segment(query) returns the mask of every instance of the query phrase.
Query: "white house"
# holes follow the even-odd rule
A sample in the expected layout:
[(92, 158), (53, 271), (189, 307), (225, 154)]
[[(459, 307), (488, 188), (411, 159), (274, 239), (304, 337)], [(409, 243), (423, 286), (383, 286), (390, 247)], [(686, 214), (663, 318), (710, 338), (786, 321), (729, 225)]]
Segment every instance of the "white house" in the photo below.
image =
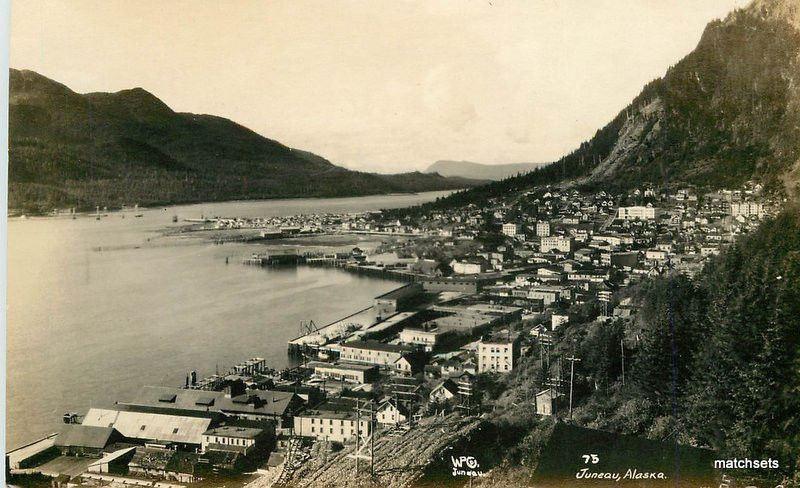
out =
[(386, 425), (395, 425), (407, 422), (411, 414), (403, 406), (394, 400), (388, 400), (381, 404), (376, 411), (376, 419), (379, 424)]
[(443, 403), (455, 398), (458, 393), (458, 385), (450, 379), (447, 379), (432, 389), (429, 395), (429, 400), (433, 403)]
[(559, 326), (563, 325), (568, 324), (569, 320), (569, 316), (566, 314), (561, 314), (553, 313), (551, 316), (551, 329), (556, 330)]

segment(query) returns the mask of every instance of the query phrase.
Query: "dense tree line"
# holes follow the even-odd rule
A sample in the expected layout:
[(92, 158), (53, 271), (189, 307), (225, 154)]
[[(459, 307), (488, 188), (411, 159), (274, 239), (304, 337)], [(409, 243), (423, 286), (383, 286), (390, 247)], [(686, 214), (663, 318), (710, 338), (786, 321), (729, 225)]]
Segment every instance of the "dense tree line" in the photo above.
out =
[[(586, 389), (582, 422), (602, 428), (695, 444), (719, 450), (724, 456), (780, 459), (783, 473), (791, 473), (800, 467), (800, 387), (800, 222), (797, 213), (786, 213), (764, 224), (757, 232), (744, 238), (710, 264), (693, 280), (680, 274), (648, 281), (635, 291), (635, 300), (643, 307), (625, 332), (624, 344), (628, 362), (628, 381), (624, 389), (620, 383), (620, 342), (622, 334), (619, 323), (596, 326), (582, 337), (580, 347), (584, 361), (580, 370), (585, 381), (601, 385), (614, 384), (611, 389)], [(599, 417), (614, 412), (602, 421)]]

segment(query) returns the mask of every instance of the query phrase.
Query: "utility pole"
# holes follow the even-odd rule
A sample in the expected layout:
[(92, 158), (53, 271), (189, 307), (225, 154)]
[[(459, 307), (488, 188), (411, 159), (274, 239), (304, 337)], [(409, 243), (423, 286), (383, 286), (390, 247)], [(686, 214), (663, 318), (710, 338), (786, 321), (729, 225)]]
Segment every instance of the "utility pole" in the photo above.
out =
[(375, 476), (375, 471), (374, 458), (375, 454), (374, 445), (375, 438), (376, 418), (376, 411), (374, 403), (370, 406), (371, 412), (370, 435), (370, 459), (371, 477), (374, 478)]
[(622, 372), (622, 385), (624, 388), (625, 382), (625, 365), (624, 344), (624, 338), (621, 338), (620, 344), (621, 348)]
[(356, 447), (355, 451), (356, 457), (356, 478), (359, 473), (359, 464), (360, 444), (360, 426), (361, 412), (358, 398), (356, 401), (356, 412), (357, 416), (356, 429)]
[(579, 362), (582, 360), (577, 358), (574, 355), (567, 358), (566, 359), (571, 362), (570, 381), (570, 386), (569, 409), (569, 419), (572, 419), (573, 395), (574, 366), (575, 362)]
[[(361, 432), (361, 428), (362, 410), (358, 398), (356, 404), (356, 443), (355, 450), (352, 454), (348, 454), (346, 458), (354, 458), (356, 461), (356, 476), (360, 475), (360, 458), (369, 459), (370, 463), (370, 471), (373, 478), (375, 473), (374, 461), (374, 436), (376, 421), (376, 410), (374, 402), (370, 402), (369, 419), (369, 426), (367, 430), (371, 436), (368, 446), (365, 438), (362, 445)], [(362, 449), (369, 448), (369, 454), (362, 453)]]
[(560, 359), (559, 357), (557, 377), (550, 376), (545, 383), (550, 387), (551, 392), (551, 396), (553, 403), (553, 413), (554, 418), (557, 414), (557, 407), (558, 399), (560, 395), (560, 389), (562, 385), (563, 381), (561, 378), (561, 372), (562, 374), (561, 365)]

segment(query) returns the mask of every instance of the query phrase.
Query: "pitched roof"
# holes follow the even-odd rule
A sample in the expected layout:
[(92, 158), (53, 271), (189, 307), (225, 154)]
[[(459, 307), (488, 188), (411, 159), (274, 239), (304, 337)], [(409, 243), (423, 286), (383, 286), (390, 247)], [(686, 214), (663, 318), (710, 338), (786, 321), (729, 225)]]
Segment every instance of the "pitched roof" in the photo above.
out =
[(446, 379), (432, 390), (432, 394), (435, 390), (444, 389), (448, 391), (452, 394), (458, 394), (458, 387), (455, 382), (450, 379)]
[(347, 342), (342, 344), (342, 347), (346, 347), (358, 349), (382, 351), (396, 353), (404, 353), (412, 351), (412, 348), (398, 345), (388, 344), (377, 341), (360, 341), (359, 340)]
[(228, 425), (226, 426), (222, 426), (211, 429), (205, 432), (204, 435), (210, 435), (235, 438), (253, 439), (259, 436), (263, 431), (263, 429)]
[(286, 414), (293, 402), (298, 402), (296, 393), (273, 390), (248, 390), (245, 394), (230, 398), (226, 397), (224, 392), (186, 389), (172, 387), (146, 386), (141, 388), (133, 400), (126, 402), (121, 402), (122, 405), (151, 407), (169, 410), (203, 411), (258, 414), (272, 416), (282, 416)]
[(112, 452), (103, 454), (102, 458), (97, 460), (93, 462), (90, 466), (96, 466), (110, 463), (124, 456), (137, 448), (135, 446), (125, 448), (116, 450)]
[(103, 426), (72, 424), (65, 424), (55, 439), (54, 445), (58, 447), (83, 447), (101, 449), (107, 445), (114, 431), (113, 427)]
[(84, 426), (112, 426), (125, 437), (132, 439), (139, 439), (194, 444), (201, 444), (203, 433), (210, 427), (212, 420), (208, 418), (153, 413), (91, 408), (82, 422)]
[(378, 411), (382, 411), (387, 408), (392, 407), (398, 411), (402, 415), (406, 417), (410, 416), (409, 410), (402, 404), (394, 399), (389, 399), (381, 404), (378, 408)]

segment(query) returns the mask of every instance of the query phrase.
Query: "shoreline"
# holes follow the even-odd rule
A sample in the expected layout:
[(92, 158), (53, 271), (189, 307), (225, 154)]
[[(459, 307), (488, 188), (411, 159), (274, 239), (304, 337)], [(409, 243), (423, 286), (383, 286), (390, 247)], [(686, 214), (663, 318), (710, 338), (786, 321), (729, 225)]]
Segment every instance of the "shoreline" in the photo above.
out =
[[(421, 195), (429, 193), (451, 193), (463, 190), (464, 188), (457, 189), (445, 189), (415, 192), (371, 193), (367, 194), (340, 196), (289, 196), (263, 197), (248, 199), (214, 200), (195, 200), (176, 202), (168, 202), (148, 204), (141, 204), (137, 207), (108, 209), (102, 212), (105, 214), (151, 210), (161, 208), (179, 207), (184, 206), (241, 203), (250, 203), (307, 200), (339, 200), (359, 198), (378, 197), (407, 196)], [(54, 218), (76, 216), (95, 216), (94, 212), (90, 209), (77, 210), (81, 207), (76, 207), (76, 212), (72, 213), (66, 211), (55, 214), (51, 212), (43, 213), (32, 210), (9, 208), (7, 210), (7, 219), (34, 218)]]

